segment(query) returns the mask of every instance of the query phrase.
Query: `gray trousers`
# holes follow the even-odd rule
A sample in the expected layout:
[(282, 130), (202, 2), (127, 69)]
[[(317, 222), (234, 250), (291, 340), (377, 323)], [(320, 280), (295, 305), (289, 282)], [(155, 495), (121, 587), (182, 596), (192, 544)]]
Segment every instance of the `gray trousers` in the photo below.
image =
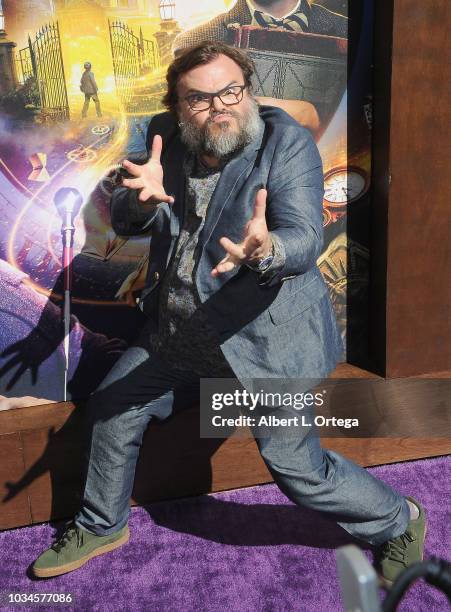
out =
[[(81, 509), (74, 519), (77, 525), (97, 535), (106, 535), (119, 530), (127, 523), (136, 464), (144, 432), (152, 418), (165, 419), (179, 406), (188, 406), (199, 399), (199, 376), (192, 372), (173, 369), (149, 349), (145, 333), (136, 345), (128, 349), (117, 362), (88, 403), (90, 431), (86, 469), (86, 481)], [(322, 448), (316, 428), (301, 428), (300, 435), (285, 438), (278, 436), (256, 437), (258, 448), (278, 487), (296, 504), (320, 511), (332, 518), (352, 536), (376, 546), (404, 532), (409, 522), (410, 512), (406, 499), (367, 471), (335, 452)], [(230, 379), (235, 377), (230, 369)]]
[(94, 102), (97, 116), (100, 117), (102, 116), (100, 104), (100, 102), (97, 94), (89, 94), (85, 93), (85, 99), (84, 104), (82, 110), (82, 116), (84, 119), (87, 115), (88, 110), (91, 98)]

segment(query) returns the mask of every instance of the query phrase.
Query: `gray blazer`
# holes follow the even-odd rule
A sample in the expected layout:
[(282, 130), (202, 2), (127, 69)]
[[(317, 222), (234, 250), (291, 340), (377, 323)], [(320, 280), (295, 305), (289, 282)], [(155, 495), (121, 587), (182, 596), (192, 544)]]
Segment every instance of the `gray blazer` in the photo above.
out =
[[(198, 262), (195, 279), (196, 288), (210, 321), (220, 335), (222, 351), (238, 379), (261, 378), (322, 378), (332, 371), (342, 355), (342, 344), (326, 285), (316, 264), (322, 248), (323, 238), (322, 216), (323, 176), (321, 158), (309, 131), (301, 126), (282, 110), (272, 107), (259, 107), (263, 123), (259, 136), (225, 166), (209, 206), (198, 244)], [(150, 260), (146, 285), (141, 298), (141, 306), (158, 327), (158, 306), (159, 286), (170, 261), (181, 229), (185, 197), (182, 165), (186, 150), (180, 139), (176, 122), (171, 114), (163, 113), (154, 117), (150, 123), (147, 136), (148, 151), (155, 133), (162, 135), (164, 143), (162, 161), (165, 191), (175, 197), (174, 205), (162, 204), (153, 214), (145, 213), (135, 191), (120, 186), (113, 193), (111, 207), (112, 227), (118, 235), (131, 236), (152, 230)], [(256, 192), (264, 185), (268, 191), (267, 220), (269, 229), (281, 239), (287, 253), (284, 267), (264, 282), (259, 274), (242, 265), (213, 279), (210, 272), (225, 254), (218, 240), (224, 235), (236, 242), (241, 240), (245, 224), (252, 216)]]

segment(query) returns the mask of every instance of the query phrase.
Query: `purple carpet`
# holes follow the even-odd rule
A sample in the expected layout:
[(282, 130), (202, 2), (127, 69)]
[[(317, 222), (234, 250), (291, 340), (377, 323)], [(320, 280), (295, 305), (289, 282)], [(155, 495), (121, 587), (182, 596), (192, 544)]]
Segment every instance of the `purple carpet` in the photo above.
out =
[[(36, 606), (7, 606), (6, 593), (71, 593), (74, 605), (46, 605), (38, 608), (52, 610), (132, 610), (233, 612), (312, 611), (342, 611), (334, 548), (353, 542), (352, 538), (335, 524), (313, 512), (294, 505), (272, 484), (172, 502), (163, 502), (132, 510), (130, 523), (131, 533), (130, 543), (113, 552), (93, 560), (78, 571), (49, 580), (37, 581), (30, 578), (27, 568), (37, 555), (51, 543), (57, 526), (47, 524), (0, 533), (1, 564), (0, 569), (0, 592), (3, 598), (1, 610), (37, 609)], [(425, 507), (428, 519), (425, 556), (435, 555), (450, 560), (450, 478), (451, 456), (371, 468), (371, 472), (404, 494), (418, 498)], [(398, 610), (440, 612), (449, 609), (444, 594), (421, 581), (412, 586)], [(365, 553), (370, 560), (373, 554), (367, 549)]]

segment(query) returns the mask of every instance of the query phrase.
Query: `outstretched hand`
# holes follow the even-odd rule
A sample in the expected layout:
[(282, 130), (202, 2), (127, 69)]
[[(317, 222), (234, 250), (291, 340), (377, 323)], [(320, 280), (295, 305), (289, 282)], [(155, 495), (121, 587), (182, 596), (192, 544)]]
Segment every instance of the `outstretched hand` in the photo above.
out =
[(252, 218), (248, 221), (245, 227), (243, 239), (240, 243), (236, 244), (226, 237), (222, 237), (219, 241), (222, 247), (226, 250), (227, 254), (216, 266), (211, 273), (212, 277), (217, 277), (218, 275), (232, 270), (238, 265), (255, 262), (267, 256), (271, 251), (272, 243), (271, 238), (266, 221), (266, 207), (267, 191), (261, 188), (257, 193), (254, 206), (254, 210)]
[(141, 203), (156, 203), (165, 202), (169, 204), (173, 204), (175, 199), (171, 196), (166, 194), (163, 184), (163, 170), (160, 160), (162, 148), (162, 139), (160, 135), (155, 135), (152, 144), (151, 156), (147, 162), (143, 165), (138, 165), (133, 163), (128, 160), (123, 160), (123, 167), (135, 178), (125, 179), (121, 182), (124, 186), (132, 189), (140, 190), (138, 198)]

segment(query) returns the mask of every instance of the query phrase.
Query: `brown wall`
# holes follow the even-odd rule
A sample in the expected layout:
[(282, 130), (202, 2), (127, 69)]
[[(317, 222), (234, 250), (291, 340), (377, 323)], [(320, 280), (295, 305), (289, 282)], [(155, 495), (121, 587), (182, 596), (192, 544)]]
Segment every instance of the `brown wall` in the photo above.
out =
[[(451, 115), (451, 68), (449, 60), (448, 30), (451, 19), (451, 3), (447, 0), (394, 0), (393, 7), (388, 7), (389, 3), (376, 3), (374, 166), (374, 184), (372, 253), (373, 263), (373, 312), (372, 349), (378, 372), (389, 377), (407, 376), (451, 369), (451, 205), (450, 201), (451, 149), (450, 135)], [(393, 17), (393, 42), (391, 50), (388, 31)], [(380, 332), (386, 323), (385, 338)]]

